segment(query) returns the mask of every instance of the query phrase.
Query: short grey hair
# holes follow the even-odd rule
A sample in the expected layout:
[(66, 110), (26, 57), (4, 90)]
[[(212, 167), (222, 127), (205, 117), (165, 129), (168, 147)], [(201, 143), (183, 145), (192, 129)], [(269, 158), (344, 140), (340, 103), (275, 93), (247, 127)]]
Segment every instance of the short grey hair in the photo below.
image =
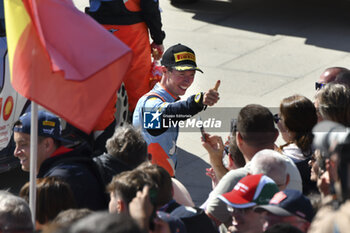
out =
[(114, 134), (111, 138), (106, 141), (106, 148), (109, 155), (115, 156), (119, 159), (123, 161), (133, 168), (137, 167), (138, 165), (147, 160), (147, 144), (142, 136), (140, 131), (129, 124), (126, 124), (120, 127), (115, 130)]
[(31, 211), (27, 202), (23, 199), (7, 191), (0, 190), (0, 231), (13, 232), (11, 231), (21, 230), (21, 232), (32, 232), (33, 228), (32, 217)]
[(284, 184), (286, 183), (287, 171), (287, 167), (285, 159), (282, 156), (279, 152), (269, 149), (265, 149), (256, 153), (253, 157), (251, 161), (250, 168), (250, 173), (253, 174), (260, 174), (262, 173), (268, 176), (275, 181), (275, 183), (279, 185)]

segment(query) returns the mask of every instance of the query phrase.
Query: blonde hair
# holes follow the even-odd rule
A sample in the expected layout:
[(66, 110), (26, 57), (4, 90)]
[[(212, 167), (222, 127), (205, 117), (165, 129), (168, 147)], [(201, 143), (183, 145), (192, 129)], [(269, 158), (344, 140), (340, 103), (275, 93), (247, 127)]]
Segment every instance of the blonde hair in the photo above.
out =
[(316, 98), (319, 104), (319, 112), (323, 119), (330, 120), (344, 125), (350, 127), (350, 89), (343, 85), (339, 84), (329, 83), (324, 87), (316, 94)]

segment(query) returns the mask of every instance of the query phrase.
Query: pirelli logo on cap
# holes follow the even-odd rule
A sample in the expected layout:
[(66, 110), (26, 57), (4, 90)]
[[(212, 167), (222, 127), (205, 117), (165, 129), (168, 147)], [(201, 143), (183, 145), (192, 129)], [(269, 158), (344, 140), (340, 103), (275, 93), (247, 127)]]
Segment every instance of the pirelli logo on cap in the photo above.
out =
[(175, 58), (175, 62), (180, 62), (186, 60), (192, 60), (190, 61), (196, 62), (195, 59), (195, 55), (193, 53), (189, 52), (178, 52), (180, 53), (176, 53), (174, 54)]
[(55, 122), (51, 121), (43, 121), (43, 126), (48, 126), (55, 127)]
[(192, 66), (176, 66), (175, 69), (179, 71), (194, 70), (194, 67)]

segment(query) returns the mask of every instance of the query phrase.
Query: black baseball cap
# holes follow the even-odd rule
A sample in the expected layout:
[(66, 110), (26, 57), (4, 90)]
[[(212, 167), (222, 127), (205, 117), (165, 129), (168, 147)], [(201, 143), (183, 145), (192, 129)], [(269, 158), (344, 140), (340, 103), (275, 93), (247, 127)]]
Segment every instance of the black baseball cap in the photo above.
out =
[(195, 54), (193, 50), (186, 46), (181, 44), (177, 44), (177, 45), (172, 46), (165, 51), (162, 58), (161, 63), (163, 66), (170, 67), (178, 71), (195, 70), (197, 70), (203, 73), (203, 71), (197, 67)]
[(264, 210), (269, 212), (275, 215), (282, 216), (292, 216), (294, 215), (306, 220), (306, 221), (311, 222), (314, 216), (314, 212), (310, 200), (299, 191), (297, 190), (287, 190), (289, 189), (278, 192), (274, 195), (270, 201), (268, 205), (260, 205), (253, 209), (258, 212)]

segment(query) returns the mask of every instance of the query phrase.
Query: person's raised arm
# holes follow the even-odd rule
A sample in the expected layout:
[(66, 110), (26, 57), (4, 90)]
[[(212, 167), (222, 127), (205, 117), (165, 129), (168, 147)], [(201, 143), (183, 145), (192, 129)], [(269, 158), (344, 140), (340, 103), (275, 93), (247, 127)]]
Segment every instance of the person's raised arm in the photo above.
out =
[(131, 217), (136, 221), (140, 228), (146, 232), (148, 232), (149, 228), (150, 218), (153, 212), (154, 208), (150, 200), (149, 193), (149, 186), (145, 185), (147, 186), (144, 186), (142, 191), (138, 191), (135, 198), (129, 203), (129, 212)]
[(202, 137), (202, 146), (207, 150), (209, 155), (210, 163), (215, 173), (215, 176), (218, 182), (228, 171), (225, 167), (222, 160), (223, 156), (224, 149), (224, 145), (221, 137), (216, 135), (212, 135), (206, 134), (205, 140), (204, 141)]

